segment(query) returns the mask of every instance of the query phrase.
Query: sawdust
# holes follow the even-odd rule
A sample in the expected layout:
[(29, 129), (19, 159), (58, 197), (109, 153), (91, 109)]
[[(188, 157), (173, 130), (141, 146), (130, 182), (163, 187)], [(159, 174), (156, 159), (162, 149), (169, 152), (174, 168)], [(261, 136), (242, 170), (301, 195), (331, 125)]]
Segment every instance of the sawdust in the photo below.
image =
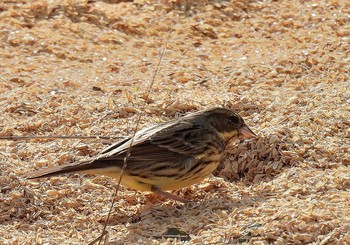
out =
[[(178, 194), (194, 201), (187, 205), (161, 199), (149, 193), (141, 193), (122, 187), (107, 228), (109, 243), (114, 244), (181, 242), (159, 238), (169, 228), (175, 227), (191, 236), (190, 244), (215, 243), (285, 243), (350, 244), (350, 238), (350, 179), (349, 175), (350, 153), (350, 81), (350, 4), (346, 1), (129, 1), (5, 1), (0, 4), (0, 85), (0, 135), (83, 135), (122, 136), (131, 135), (141, 107), (146, 103), (140, 127), (160, 122), (187, 112), (214, 106), (223, 106), (236, 109), (259, 136), (258, 140), (236, 144), (228, 149), (228, 155), (211, 178), (200, 184), (183, 189)], [(0, 244), (85, 244), (99, 237), (108, 212), (116, 183), (102, 176), (73, 175), (33, 181), (22, 177), (32, 170), (83, 159), (95, 155), (114, 140), (35, 140), (21, 141), (0, 141)], [(161, 51), (166, 44), (166, 50), (150, 98), (146, 101), (146, 93), (155, 71)]]

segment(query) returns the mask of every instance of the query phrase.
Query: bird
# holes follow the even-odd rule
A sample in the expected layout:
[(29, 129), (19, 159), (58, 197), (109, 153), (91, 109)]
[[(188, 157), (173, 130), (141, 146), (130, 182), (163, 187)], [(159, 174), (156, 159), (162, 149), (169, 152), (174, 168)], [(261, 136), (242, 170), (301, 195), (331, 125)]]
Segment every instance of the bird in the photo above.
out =
[(238, 139), (244, 140), (257, 137), (255, 133), (246, 125), (243, 119), (239, 114), (232, 110), (220, 107), (216, 107), (191, 113), (179, 118), (145, 128), (135, 133), (134, 137), (129, 137), (107, 147), (94, 157), (85, 160), (42, 169), (28, 174), (26, 178), (31, 179), (42, 178), (70, 173), (98, 174), (114, 178), (119, 180), (124, 163), (124, 159), (127, 157), (121, 180), (122, 184), (132, 189), (142, 191), (150, 191), (163, 197), (185, 203), (189, 200), (167, 191), (178, 190), (200, 182), (211, 174), (216, 168), (226, 153), (225, 149), (228, 144)]

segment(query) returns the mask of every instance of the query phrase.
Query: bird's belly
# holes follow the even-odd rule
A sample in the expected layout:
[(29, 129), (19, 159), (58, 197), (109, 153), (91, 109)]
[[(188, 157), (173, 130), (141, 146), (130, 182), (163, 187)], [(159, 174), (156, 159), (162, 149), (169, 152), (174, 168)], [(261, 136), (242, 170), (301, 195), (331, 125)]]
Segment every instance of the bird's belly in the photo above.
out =
[(181, 176), (181, 175), (177, 178), (159, 178), (156, 183), (153, 184), (164, 191), (169, 190), (178, 190), (180, 189), (200, 182), (207, 177), (217, 168), (218, 163), (217, 161), (206, 164), (200, 171), (194, 173), (192, 172), (187, 173)]
[[(216, 161), (207, 162), (203, 165), (199, 165), (198, 168), (188, 172), (184, 171), (183, 173), (180, 172), (176, 174), (178, 176), (147, 176), (143, 177), (129, 174), (128, 171), (125, 171), (122, 177), (121, 183), (126, 186), (133, 189), (141, 191), (152, 191), (152, 188), (156, 187), (164, 191), (169, 190), (178, 190), (185, 187), (198, 183), (208, 176), (216, 169), (219, 162), (215, 160)], [(114, 178), (118, 181), (121, 173), (120, 168), (114, 167), (110, 167), (101, 169), (89, 171), (84, 171), (85, 173), (92, 174), (99, 174)], [(173, 169), (175, 174), (176, 170)]]

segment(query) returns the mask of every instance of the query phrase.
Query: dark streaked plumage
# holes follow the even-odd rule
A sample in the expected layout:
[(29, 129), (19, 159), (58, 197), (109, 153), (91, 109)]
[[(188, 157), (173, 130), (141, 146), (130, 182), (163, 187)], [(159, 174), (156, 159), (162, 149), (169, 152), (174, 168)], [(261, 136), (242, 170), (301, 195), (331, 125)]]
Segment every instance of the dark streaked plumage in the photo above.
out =
[[(212, 173), (216, 168), (223, 156), (226, 146), (232, 139), (240, 137), (247, 138), (255, 137), (254, 133), (246, 126), (243, 119), (233, 111), (221, 108), (200, 111), (171, 121), (146, 128), (137, 132), (131, 148), (131, 154), (127, 162), (121, 183), (133, 189), (144, 191), (153, 191), (163, 196), (180, 201), (185, 200), (164, 191), (169, 190), (177, 190), (195, 183), (199, 182)], [(128, 138), (105, 149), (94, 158), (87, 160), (40, 170), (29, 174), (27, 178), (39, 178), (53, 176), (68, 173), (80, 172), (92, 174), (100, 174), (119, 179), (124, 160), (132, 138)]]

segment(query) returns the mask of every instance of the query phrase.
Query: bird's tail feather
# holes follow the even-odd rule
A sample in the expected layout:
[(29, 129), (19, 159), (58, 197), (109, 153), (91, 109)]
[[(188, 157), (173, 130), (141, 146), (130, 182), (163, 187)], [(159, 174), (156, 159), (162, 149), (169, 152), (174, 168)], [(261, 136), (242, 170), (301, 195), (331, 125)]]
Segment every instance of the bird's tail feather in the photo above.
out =
[(56, 176), (68, 173), (75, 173), (79, 172), (92, 173), (97, 173), (103, 170), (103, 169), (111, 167), (111, 162), (107, 161), (86, 160), (86, 161), (77, 162), (58, 166), (51, 167), (33, 172), (26, 175), (26, 178), (31, 179), (44, 178), (54, 176)]

